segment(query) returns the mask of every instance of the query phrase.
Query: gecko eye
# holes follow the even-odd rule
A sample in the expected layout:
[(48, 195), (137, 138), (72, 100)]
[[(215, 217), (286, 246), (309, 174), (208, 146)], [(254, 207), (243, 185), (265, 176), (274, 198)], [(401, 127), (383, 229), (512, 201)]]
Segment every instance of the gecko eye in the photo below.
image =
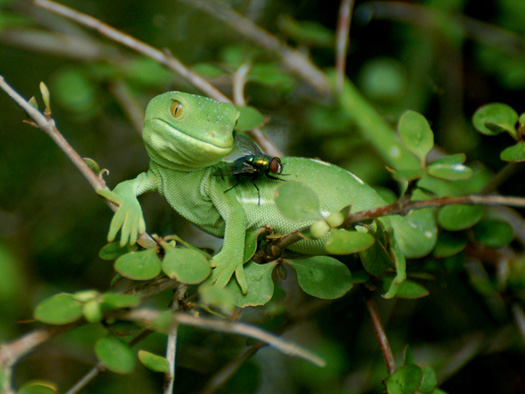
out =
[(179, 118), (182, 116), (183, 110), (183, 104), (177, 101), (173, 101), (170, 107), (170, 111), (171, 115), (175, 118)]

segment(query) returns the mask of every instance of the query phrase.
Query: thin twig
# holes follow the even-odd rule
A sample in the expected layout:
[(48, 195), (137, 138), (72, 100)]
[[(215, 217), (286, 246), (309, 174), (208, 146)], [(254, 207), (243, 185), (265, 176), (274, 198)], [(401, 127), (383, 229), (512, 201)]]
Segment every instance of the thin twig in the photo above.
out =
[(346, 72), (346, 60), (349, 41), (349, 34), (352, 15), (352, 10), (354, 6), (354, 0), (342, 0), (339, 9), (339, 16), (337, 25), (336, 44), (336, 58), (337, 88), (338, 92), (342, 92), (344, 79)]
[(395, 362), (389, 343), (388, 338), (385, 331), (383, 326), (374, 301), (372, 299), (370, 294), (364, 294), (366, 302), (367, 309), (371, 318), (375, 333), (379, 344), (387, 367), (388, 373), (390, 376), (394, 373), (396, 369)]
[(65, 394), (76, 394), (82, 390), (85, 387), (101, 373), (106, 371), (106, 368), (103, 362), (100, 361), (87, 373), (72, 387)]
[[(34, 107), (22, 96), (17, 92), (5, 81), (4, 77), (0, 75), (0, 88), (6, 92), (35, 122), (37, 127), (44, 131), (58, 146), (66, 155), (82, 174), (94, 189), (104, 188), (105, 186), (102, 180), (94, 173), (80, 156), (65, 139), (58, 130), (53, 119), (47, 117)], [(115, 210), (116, 206), (111, 203), (111, 207)]]
[[(232, 334), (250, 337), (267, 343), (273, 346), (285, 354), (302, 358), (319, 366), (325, 366), (325, 361), (318, 356), (306, 349), (274, 335), (257, 327), (242, 323), (201, 317), (197, 317), (181, 312), (173, 312), (173, 323), (186, 325), (216, 331)], [(139, 322), (147, 326), (151, 325), (159, 316), (161, 312), (145, 309), (117, 313), (118, 317)]]
[[(451, 197), (444, 197), (430, 200), (410, 201), (400, 200), (393, 204), (349, 214), (341, 226), (343, 228), (350, 228), (363, 221), (373, 219), (384, 216), (397, 215), (405, 215), (413, 210), (457, 204), (474, 205), (499, 206), (508, 206), (525, 207), (525, 198), (520, 197), (489, 195), (488, 196), (470, 195), (471, 196)], [(256, 252), (251, 260), (259, 263), (271, 261), (280, 256), (271, 252), (275, 250), (278, 252), (285, 249), (290, 245), (304, 238), (301, 233), (307, 231), (310, 226), (305, 226), (285, 235), (271, 244), (267, 247)]]
[(236, 106), (245, 106), (246, 102), (244, 94), (244, 89), (246, 84), (247, 76), (250, 70), (250, 64), (243, 64), (234, 72), (232, 80), (233, 94), (233, 101)]
[(185, 78), (202, 91), (211, 97), (219, 101), (230, 102), (230, 100), (212, 85), (196, 73), (190, 70), (177, 59), (168, 53), (155, 48), (121, 31), (110, 26), (95, 18), (55, 2), (48, 0), (33, 0), (35, 5), (74, 21), (84, 26), (88, 27), (109, 38), (142, 54), (155, 60), (164, 66)]
[[(66, 140), (57, 128), (54, 119), (47, 117), (34, 107), (22, 96), (17, 92), (5, 81), (4, 77), (0, 75), (0, 88), (6, 92), (34, 121), (33, 126), (37, 127), (44, 131), (56, 144), (61, 149), (74, 165), (78, 169), (94, 190), (106, 188), (106, 186), (102, 179), (95, 174), (82, 158)], [(145, 248), (152, 247), (156, 244), (152, 237), (146, 233), (139, 235), (138, 243)], [(118, 209), (117, 205), (109, 201), (104, 199), (105, 203), (114, 211)]]
[(301, 52), (290, 47), (279, 40), (279, 39), (240, 14), (234, 11), (227, 5), (221, 2), (210, 0), (179, 0), (187, 4), (198, 8), (208, 13), (212, 16), (222, 21), (241, 34), (258, 45), (278, 55), (283, 63), (294, 73), (299, 76), (322, 93), (325, 94), (330, 91), (330, 86), (324, 73), (307, 57)]
[[(146, 56), (151, 58), (168, 69), (178, 74), (187, 80), (207, 95), (219, 101), (232, 103), (230, 99), (224, 95), (217, 89), (202, 77), (188, 68), (167, 50), (162, 51), (151, 46), (110, 26), (95, 18), (55, 2), (48, 0), (34, 0), (35, 5), (72, 20), (82, 25), (90, 28), (105, 36)], [(253, 130), (252, 135), (261, 148), (269, 154), (275, 156), (283, 156), (277, 147), (259, 130)]]
[(127, 85), (122, 81), (117, 81), (109, 86), (111, 91), (125, 114), (140, 137), (142, 134), (142, 130), (144, 122), (144, 109), (138, 101), (134, 97)]

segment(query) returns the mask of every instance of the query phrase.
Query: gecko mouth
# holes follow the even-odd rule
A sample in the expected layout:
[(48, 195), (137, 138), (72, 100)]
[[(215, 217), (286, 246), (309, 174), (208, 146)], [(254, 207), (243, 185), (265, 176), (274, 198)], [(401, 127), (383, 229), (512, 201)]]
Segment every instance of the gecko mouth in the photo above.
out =
[(158, 121), (164, 125), (168, 127), (169, 130), (176, 134), (179, 139), (192, 143), (196, 142), (200, 145), (213, 148), (215, 149), (207, 149), (209, 150), (230, 151), (233, 147), (233, 138), (231, 144), (221, 145), (217, 144), (185, 133), (163, 119), (159, 118), (154, 118), (153, 121)]

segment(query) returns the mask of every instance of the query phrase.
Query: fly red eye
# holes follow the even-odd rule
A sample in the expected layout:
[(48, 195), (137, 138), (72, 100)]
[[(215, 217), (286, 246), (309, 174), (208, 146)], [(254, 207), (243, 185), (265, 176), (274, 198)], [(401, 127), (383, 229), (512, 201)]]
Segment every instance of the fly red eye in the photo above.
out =
[(282, 172), (282, 165), (280, 160), (278, 157), (274, 157), (270, 162), (270, 170), (272, 173), (281, 174)]

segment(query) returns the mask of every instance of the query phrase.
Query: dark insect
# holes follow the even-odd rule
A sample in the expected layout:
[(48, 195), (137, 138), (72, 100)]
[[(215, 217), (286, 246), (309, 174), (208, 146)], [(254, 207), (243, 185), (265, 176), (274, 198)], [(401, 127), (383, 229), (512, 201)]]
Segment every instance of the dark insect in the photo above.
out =
[(235, 142), (239, 152), (243, 155), (235, 160), (231, 165), (228, 173), (234, 175), (237, 182), (231, 187), (225, 191), (225, 193), (231, 190), (246, 180), (250, 180), (257, 190), (258, 194), (258, 205), (260, 205), (260, 191), (254, 180), (265, 174), (268, 178), (279, 180), (284, 180), (271, 175), (274, 174), (287, 175), (282, 173), (283, 167), (281, 161), (278, 157), (272, 157), (263, 153), (261, 149), (248, 137), (239, 133), (235, 138)]

